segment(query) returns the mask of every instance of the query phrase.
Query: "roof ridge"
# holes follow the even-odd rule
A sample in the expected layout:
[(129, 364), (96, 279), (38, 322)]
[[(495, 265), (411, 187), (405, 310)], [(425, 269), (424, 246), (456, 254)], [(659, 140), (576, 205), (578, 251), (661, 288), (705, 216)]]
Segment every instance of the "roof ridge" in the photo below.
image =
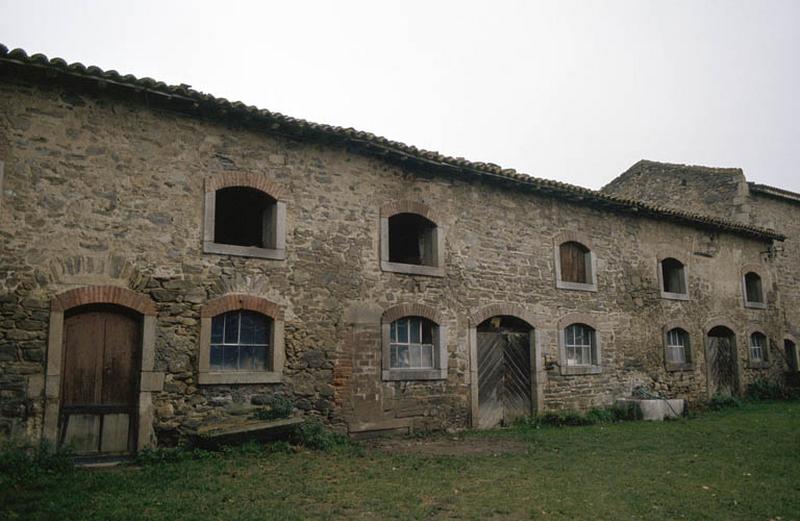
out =
[(251, 117), (262, 118), (271, 123), (270, 129), (276, 131), (283, 126), (288, 127), (299, 133), (306, 132), (321, 134), (363, 146), (366, 152), (375, 153), (375, 148), (380, 149), (380, 155), (395, 154), (398, 159), (411, 159), (429, 165), (452, 169), (462, 173), (468, 172), (527, 185), (543, 193), (564, 198), (579, 203), (593, 202), (600, 206), (637, 214), (666, 217), (687, 224), (701, 225), (764, 239), (785, 240), (784, 236), (775, 231), (704, 215), (671, 209), (632, 199), (628, 199), (560, 181), (540, 178), (487, 162), (475, 162), (422, 149), (367, 132), (354, 129), (316, 123), (219, 97), (198, 91), (185, 84), (171, 85), (147, 77), (139, 78), (130, 74), (122, 75), (115, 70), (105, 71), (96, 66), (86, 66), (79, 62), (68, 64), (66, 60), (58, 57), (50, 59), (44, 54), (38, 53), (29, 56), (25, 50), (19, 48), (11, 50), (0, 42), (0, 62), (13, 63), (22, 66), (37, 67), (81, 78), (88, 78), (139, 91), (144, 91), (191, 102), (195, 108), (204, 103), (224, 113), (237, 112)]

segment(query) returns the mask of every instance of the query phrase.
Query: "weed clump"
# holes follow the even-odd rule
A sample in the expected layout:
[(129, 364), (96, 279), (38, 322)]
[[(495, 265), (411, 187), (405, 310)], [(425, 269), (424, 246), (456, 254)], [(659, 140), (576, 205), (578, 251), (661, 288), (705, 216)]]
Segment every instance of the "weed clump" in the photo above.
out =
[(73, 456), (69, 450), (63, 449), (56, 450), (49, 442), (43, 441), (34, 446), (15, 439), (0, 439), (0, 487), (14, 486), (35, 481), (47, 475), (64, 473), (73, 469)]

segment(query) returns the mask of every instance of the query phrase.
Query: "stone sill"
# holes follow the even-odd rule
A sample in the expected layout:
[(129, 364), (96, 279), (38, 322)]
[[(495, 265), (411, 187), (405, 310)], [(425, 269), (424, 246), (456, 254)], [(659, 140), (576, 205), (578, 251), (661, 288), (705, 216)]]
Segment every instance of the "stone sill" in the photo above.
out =
[(556, 287), (559, 289), (578, 291), (596, 292), (598, 291), (596, 283), (579, 283), (556, 280)]
[(666, 371), (670, 372), (693, 371), (695, 370), (695, 365), (692, 363), (666, 363)]
[(673, 300), (686, 301), (690, 300), (688, 293), (674, 293), (661, 291), (660, 296), (663, 299)]
[(445, 277), (445, 271), (443, 267), (435, 266), (419, 265), (399, 263), (387, 261), (381, 261), (381, 270), (385, 272), (389, 272), (436, 277)]
[(230, 384), (247, 384), (280, 383), (282, 380), (282, 374), (277, 372), (200, 372), (198, 375), (198, 384), (203, 385)]
[(767, 307), (766, 303), (756, 302), (752, 302), (746, 301), (744, 305), (746, 307), (744, 308), (755, 309), (759, 309), (763, 310), (767, 309)]
[(750, 361), (748, 367), (751, 369), (766, 369), (770, 367), (770, 365), (768, 361)]
[(204, 242), (203, 248), (204, 253), (228, 255), (276, 260), (285, 260), (286, 256), (286, 249), (274, 249), (223, 244), (211, 242)]
[(394, 370), (382, 371), (382, 381), (402, 381), (425, 380), (445, 380), (447, 377), (447, 371), (442, 369), (396, 369)]
[(581, 375), (602, 374), (602, 366), (591, 365), (593, 366), (561, 366), (561, 374), (566, 376), (569, 375)]

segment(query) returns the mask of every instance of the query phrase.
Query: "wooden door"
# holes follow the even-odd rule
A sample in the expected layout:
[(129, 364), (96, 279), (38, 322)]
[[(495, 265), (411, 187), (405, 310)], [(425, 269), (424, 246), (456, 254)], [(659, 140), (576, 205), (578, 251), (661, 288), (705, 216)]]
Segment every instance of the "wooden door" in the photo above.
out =
[(710, 335), (707, 339), (708, 352), (707, 357), (709, 367), (708, 371), (709, 375), (709, 394), (713, 396), (717, 394), (725, 396), (731, 396), (737, 392), (736, 360), (735, 339), (734, 335)]
[(515, 417), (528, 416), (532, 413), (531, 388), (531, 369), (530, 332), (479, 332), (477, 333), (478, 375), (479, 428), (490, 428), (500, 425), (508, 425)]
[(64, 336), (59, 441), (80, 455), (99, 454), (121, 454), (133, 452), (135, 448), (135, 432), (141, 335), (141, 320), (114, 308), (95, 308), (67, 317), (64, 323)]

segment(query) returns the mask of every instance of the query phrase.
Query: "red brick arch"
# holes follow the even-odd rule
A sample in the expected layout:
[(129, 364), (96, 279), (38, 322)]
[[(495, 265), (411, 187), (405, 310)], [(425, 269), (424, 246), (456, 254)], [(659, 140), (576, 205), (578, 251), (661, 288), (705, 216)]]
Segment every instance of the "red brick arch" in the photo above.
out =
[(248, 310), (257, 312), (277, 320), (283, 320), (284, 314), (281, 306), (264, 298), (243, 294), (228, 294), (210, 301), (203, 306), (201, 310), (201, 318), (210, 318), (229, 311), (242, 310)]
[(247, 172), (223, 172), (210, 176), (205, 179), (205, 193), (214, 192), (222, 188), (235, 187), (249, 187), (263, 192), (277, 200), (285, 200), (287, 196), (287, 191), (279, 184), (261, 175)]
[(122, 287), (112, 286), (90, 286), (69, 290), (54, 297), (51, 306), (52, 311), (62, 312), (78, 306), (90, 304), (114, 304), (134, 310), (146, 316), (155, 316), (157, 312), (156, 306), (149, 297)]
[(422, 304), (415, 303), (413, 304), (403, 304), (392, 307), (384, 311), (382, 318), (382, 323), (389, 324), (401, 318), (411, 316), (417, 316), (429, 319), (438, 325), (442, 325), (443, 318), (440, 312), (429, 306)]

